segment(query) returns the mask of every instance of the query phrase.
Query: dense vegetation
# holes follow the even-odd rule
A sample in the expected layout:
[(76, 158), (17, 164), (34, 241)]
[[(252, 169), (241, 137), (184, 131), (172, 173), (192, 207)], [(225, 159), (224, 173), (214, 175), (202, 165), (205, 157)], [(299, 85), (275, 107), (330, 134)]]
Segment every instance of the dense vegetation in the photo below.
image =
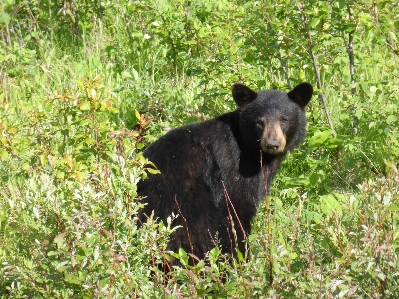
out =
[[(23, 0), (1, 0), (0, 6), (0, 298), (358, 298), (399, 298), (399, 175), (397, 167), (399, 152), (399, 40), (399, 6), (397, 1), (346, 0), (330, 1), (147, 0), (143, 1)], [(141, 156), (143, 148), (171, 127), (208, 119), (234, 109), (229, 87), (238, 80), (256, 89), (277, 88), (287, 90), (301, 81), (311, 82), (318, 89), (308, 112), (308, 136), (303, 145), (287, 157), (268, 197), (254, 222), (254, 232), (248, 239), (249, 255), (230, 263), (214, 248), (208, 260), (193, 267), (186, 264), (190, 256), (183, 251), (174, 253), (184, 266), (166, 275), (156, 266), (171, 255), (164, 249), (171, 230), (168, 223), (159, 224), (151, 220), (138, 229), (135, 216), (139, 207), (135, 183), (157, 170)]]

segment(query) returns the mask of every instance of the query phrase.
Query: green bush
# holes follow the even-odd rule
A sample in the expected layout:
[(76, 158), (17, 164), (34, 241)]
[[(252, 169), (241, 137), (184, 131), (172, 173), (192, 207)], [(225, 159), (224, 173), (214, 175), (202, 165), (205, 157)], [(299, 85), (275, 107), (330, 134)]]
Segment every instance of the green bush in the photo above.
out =
[[(0, 297), (5, 298), (199, 298), (397, 298), (399, 276), (398, 179), (398, 96), (397, 77), (399, 6), (393, 1), (204, 1), (33, 1), (5, 0), (0, 5), (0, 274)], [(248, 237), (248, 256), (232, 260), (213, 248), (208, 259), (193, 266), (188, 265), (189, 254), (182, 251), (172, 253), (165, 250), (171, 230), (170, 223), (160, 224), (152, 218), (145, 224), (137, 223), (136, 215), (142, 204), (136, 193), (137, 181), (158, 172), (142, 155), (143, 149), (170, 128), (211, 118), (235, 108), (228, 88), (238, 80), (258, 89), (276, 88), (287, 90), (300, 81), (309, 81), (315, 86), (316, 94), (308, 110), (308, 137), (299, 149), (289, 154), (253, 224), (253, 234)], [(167, 274), (160, 270), (173, 255), (183, 266)]]
[[(161, 260), (171, 228), (150, 222), (138, 229), (136, 215), (140, 205), (136, 199), (136, 183), (148, 171), (155, 173), (153, 166), (144, 159), (140, 150), (143, 145), (133, 133), (118, 130), (115, 115), (118, 111), (112, 96), (101, 83), (101, 75), (91, 80), (80, 79), (78, 93), (65, 95), (56, 93), (53, 97), (34, 103), (24, 103), (12, 108), (7, 105), (2, 109), (2, 148), (0, 156), (2, 161), (2, 171), (0, 195), (2, 200), (1, 222), (3, 243), (0, 249), (3, 257), (2, 288), (8, 290), (11, 295), (35, 297), (40, 296), (63, 297), (68, 298), (78, 295), (83, 298), (97, 296), (117, 297), (147, 292), (146, 288), (151, 281), (151, 267), (155, 269)], [(150, 289), (154, 295), (158, 292)]]

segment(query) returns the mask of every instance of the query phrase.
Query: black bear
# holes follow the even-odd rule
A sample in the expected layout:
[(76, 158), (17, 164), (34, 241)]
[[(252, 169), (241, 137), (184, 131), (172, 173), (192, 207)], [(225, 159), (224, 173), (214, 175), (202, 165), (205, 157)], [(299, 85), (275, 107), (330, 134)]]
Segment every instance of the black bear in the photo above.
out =
[(268, 192), (272, 181), (287, 151), (291, 150), (301, 142), (306, 134), (306, 121), (304, 109), (312, 97), (313, 89), (309, 83), (301, 83), (288, 93), (277, 90), (269, 90), (257, 92), (242, 84), (235, 84), (232, 88), (232, 96), (238, 106), (236, 110), (211, 120), (188, 125), (172, 130), (147, 148), (144, 153), (145, 157), (156, 165), (162, 174), (150, 175), (148, 179), (140, 181), (138, 185), (138, 193), (146, 204), (139, 217), (143, 223), (153, 212), (155, 217), (165, 222), (172, 213), (179, 216), (173, 221), (173, 226), (182, 226), (172, 234), (168, 249), (177, 252), (179, 248), (200, 258), (204, 258), (208, 251), (218, 245), (222, 247), (222, 252), (234, 255), (237, 246), (241, 252), (246, 251), (244, 241), (251, 230), (251, 221), (257, 210), (258, 205)]

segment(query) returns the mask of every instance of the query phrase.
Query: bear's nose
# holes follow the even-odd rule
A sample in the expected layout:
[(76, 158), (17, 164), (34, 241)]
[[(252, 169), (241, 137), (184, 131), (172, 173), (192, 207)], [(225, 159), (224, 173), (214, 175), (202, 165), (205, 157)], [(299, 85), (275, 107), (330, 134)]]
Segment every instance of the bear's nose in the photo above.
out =
[(278, 151), (279, 147), (279, 144), (275, 143), (271, 143), (273, 144), (267, 144), (266, 147), (267, 151)]

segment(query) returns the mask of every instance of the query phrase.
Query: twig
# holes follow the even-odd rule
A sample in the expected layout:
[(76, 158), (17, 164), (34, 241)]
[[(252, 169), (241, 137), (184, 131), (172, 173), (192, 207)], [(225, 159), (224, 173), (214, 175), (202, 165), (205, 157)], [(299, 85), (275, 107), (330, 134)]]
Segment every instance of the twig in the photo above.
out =
[[(194, 255), (193, 246), (192, 244), (190, 235), (186, 219), (183, 215), (180, 209), (177, 199), (175, 195), (174, 200), (177, 206), (179, 214), (180, 214), (185, 224), (186, 228), (186, 230), (190, 247), (190, 248), (192, 255)], [(194, 264), (194, 259), (191, 255), (191, 258)]]
[[(271, 248), (271, 235), (270, 214), (270, 209), (269, 198), (268, 194), (266, 194), (265, 201), (265, 206), (267, 218), (267, 227), (268, 247), (269, 268), (270, 275), (269, 273), (269, 282), (271, 286), (273, 283), (273, 258)], [(260, 166), (262, 170), (263, 164), (263, 153), (264, 152), (260, 151)], [(267, 190), (267, 188), (268, 168), (266, 171), (266, 179), (265, 190)]]
[(231, 207), (238, 222), (242, 232), (244, 240), (248, 239), (247, 238), (246, 234), (244, 230), (240, 220), (232, 203), (226, 189), (223, 180), (222, 183), (227, 204), (230, 204)]
[(319, 100), (323, 105), (328, 122), (334, 138), (337, 137), (337, 133), (336, 133), (329, 113), (323, 91), (321, 80), (320, 72), (320, 68), (317, 63), (317, 57), (316, 53), (312, 50), (314, 45), (309, 31), (308, 24), (308, 20), (306, 16), (302, 13), (301, 7), (301, 3), (297, 2), (296, 5), (297, 8), (301, 19), (303, 23), (303, 27), (306, 33), (307, 42), (308, 46), (308, 52), (312, 59), (314, 71), (315, 72), (317, 88), (320, 90), (319, 96)]
[[(227, 205), (228, 212), (230, 219), (232, 218), (231, 215), (229, 207), (229, 202), (235, 215), (242, 231), (244, 239), (245, 241), (247, 238), (247, 237), (239, 218), (231, 201), (227, 191), (225, 187), (224, 182), (222, 181), (226, 202), (226, 207)], [(247, 287), (246, 287), (244, 279), (244, 277), (242, 274), (243, 283), (244, 289), (247, 295), (246, 297), (248, 297)], [(242, 275), (241, 269), (241, 266), (239, 269)], [(234, 223), (231, 223), (232, 227)], [(228, 231), (229, 235), (230, 235), (229, 229)], [(237, 235), (236, 238), (237, 240)], [(232, 245), (232, 242), (231, 243)]]
[[(355, 75), (354, 48), (353, 43), (354, 45), (354, 38), (353, 34), (355, 33), (356, 29), (356, 28), (355, 28), (348, 33), (348, 42), (346, 45), (346, 47), (349, 59), (350, 68), (351, 86), (351, 93), (352, 97), (354, 97), (356, 93), (355, 80)], [(358, 135), (358, 123), (359, 119), (358, 118), (355, 114), (356, 108), (357, 108), (355, 103), (352, 108), (353, 127), (353, 131), (354, 135)], [(348, 4), (347, 5), (347, 10), (349, 17), (349, 18), (352, 22), (354, 18), (351, 10)], [(346, 44), (345, 38), (344, 36), (344, 41)]]
[[(289, 76), (288, 74), (286, 61), (284, 60), (281, 54), (281, 48), (279, 43), (278, 46), (278, 53), (277, 58), (279, 61), (286, 80), (287, 82), (287, 88), (291, 90), (291, 86)], [(275, 31), (270, 23), (270, 20), (266, 14), (266, 11), (264, 5), (264, 0), (262, 0), (261, 3), (261, 7), (263, 18), (265, 22), (265, 23), (269, 25), (273, 35), (276, 34)]]
[(376, 3), (373, 3), (373, 14), (375, 22), (374, 23), (376, 27), (376, 28), (380, 29), (380, 33), (385, 37), (385, 41), (384, 44), (388, 46), (393, 52), (396, 56), (399, 56), (399, 51), (394, 42), (394, 40), (388, 36), (387, 35), (384, 31), (384, 30), (381, 29), (379, 21), (378, 8)]
[[(172, 55), (173, 62), (175, 67), (177, 66), (176, 59), (177, 53), (176, 46), (175, 46), (171, 32), (171, 30), (167, 30), (168, 34), (169, 43), (170, 43), (172, 51), (174, 55)], [(159, 4), (157, 0), (154, 0), (156, 7), (155, 7), (164, 25), (166, 26), (167, 24), (166, 20), (160, 9)]]

